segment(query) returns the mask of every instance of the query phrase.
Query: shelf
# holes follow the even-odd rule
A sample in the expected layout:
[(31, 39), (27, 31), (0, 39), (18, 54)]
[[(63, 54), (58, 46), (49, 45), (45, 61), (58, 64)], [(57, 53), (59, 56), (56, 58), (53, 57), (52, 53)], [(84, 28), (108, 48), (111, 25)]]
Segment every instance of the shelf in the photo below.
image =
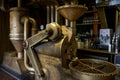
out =
[[(81, 18), (76, 21), (77, 31), (77, 33), (83, 33), (90, 32), (91, 34), (98, 35), (99, 33), (99, 28), (101, 27), (98, 27), (102, 25), (100, 25), (101, 23), (98, 17), (98, 11), (94, 6), (93, 8), (85, 12), (85, 13)], [(94, 42), (97, 40), (96, 36), (95, 38), (94, 36), (91, 40)]]
[(92, 10), (94, 11), (86, 11), (85, 14), (88, 13), (93, 13), (98, 11), (96, 10)]
[(100, 23), (85, 23), (87, 24), (83, 23), (79, 23), (81, 24), (76, 24), (77, 26), (84, 25), (91, 25), (98, 24), (102, 24)]

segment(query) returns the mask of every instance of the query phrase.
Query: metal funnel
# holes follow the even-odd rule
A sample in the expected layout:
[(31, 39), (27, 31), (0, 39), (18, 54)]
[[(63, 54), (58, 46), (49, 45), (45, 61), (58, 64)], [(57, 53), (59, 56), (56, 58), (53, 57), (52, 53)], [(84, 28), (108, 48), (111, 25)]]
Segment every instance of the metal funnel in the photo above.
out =
[(9, 36), (11, 41), (17, 52), (18, 56), (18, 58), (22, 58), (23, 56), (23, 47), (24, 33), (24, 27), (21, 21), (22, 17), (27, 15), (27, 10), (23, 8), (13, 7), (15, 8), (10, 8), (10, 14), (9, 12), (10, 16), (10, 32)]
[(58, 9), (57, 9), (60, 14), (67, 19), (71, 21), (75, 21), (76, 20), (85, 13), (88, 9), (88, 8), (83, 5), (66, 5), (58, 7)]

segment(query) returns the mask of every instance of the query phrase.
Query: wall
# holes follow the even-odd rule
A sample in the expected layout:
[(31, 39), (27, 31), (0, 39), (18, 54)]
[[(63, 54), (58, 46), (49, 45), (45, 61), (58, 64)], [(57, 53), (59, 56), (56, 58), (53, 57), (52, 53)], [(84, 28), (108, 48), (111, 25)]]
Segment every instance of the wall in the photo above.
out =
[(0, 62), (2, 62), (3, 57), (3, 53), (12, 49), (13, 49), (13, 48), (9, 40), (9, 16), (8, 12), (6, 12), (0, 11)]

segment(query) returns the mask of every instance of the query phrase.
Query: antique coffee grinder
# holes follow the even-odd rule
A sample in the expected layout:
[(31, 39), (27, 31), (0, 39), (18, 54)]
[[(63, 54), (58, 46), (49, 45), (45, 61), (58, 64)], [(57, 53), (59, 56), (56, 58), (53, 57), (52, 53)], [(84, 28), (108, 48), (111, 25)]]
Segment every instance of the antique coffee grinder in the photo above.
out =
[[(77, 45), (74, 34), (72, 29), (62, 25), (61, 27), (58, 23), (54, 22), (53, 22), (48, 24), (47, 23), (45, 30), (43, 30), (32, 36), (27, 38), (24, 43), (24, 45), (25, 51), (29, 59), (34, 70), (35, 76), (35, 80), (68, 80), (66, 79), (72, 80), (76, 80), (76, 79), (72, 77), (70, 72), (69, 69), (69, 63), (75, 58), (76, 58)], [(81, 5), (82, 6), (74, 5), (66, 5), (59, 8), (58, 7), (58, 12), (59, 10), (61, 11), (67, 15), (67, 12), (68, 14), (71, 10), (71, 14), (69, 16), (70, 20), (75, 20), (83, 14), (87, 9), (86, 7)], [(79, 11), (79, 15), (75, 15), (77, 11), (78, 13)], [(73, 12), (75, 13), (72, 13)]]
[[(18, 0), (18, 7), (16, 7), (10, 8), (9, 12), (10, 18), (10, 29), (9, 38), (13, 45), (15, 49), (15, 51), (13, 52), (9, 52), (5, 53), (3, 58), (3, 62), (2, 66), (12, 75), (16, 77), (16, 75), (23, 75), (28, 72), (33, 72), (35, 75), (35, 79), (37, 80), (44, 79), (55, 80), (59, 80), (63, 79), (68, 78), (64, 74), (68, 75), (71, 80), (72, 80), (72, 77), (71, 77), (69, 72), (66, 73), (63, 68), (68, 69), (69, 62), (76, 56), (77, 45), (71, 29), (70, 29), (65, 26), (61, 26), (55, 22), (47, 24), (46, 29), (39, 32), (37, 32), (37, 26), (36, 21), (32, 18), (28, 16), (28, 10), (24, 8), (21, 7), (21, 0)], [(52, 76), (56, 74), (57, 75), (56, 77)], [(65, 76), (61, 77), (63, 75)], [(51, 70), (52, 68), (52, 72)]]
[[(81, 79), (78, 76), (79, 74), (82, 75), (82, 80), (85, 80), (84, 77), (87, 73), (85, 75), (80, 74), (78, 70), (78, 69), (73, 68), (76, 66), (79, 67), (79, 62), (84, 66), (90, 68), (90, 71), (92, 68), (82, 64), (84, 64), (91, 60), (86, 60), (86, 62), (84, 60), (80, 61), (76, 59), (77, 45), (77, 43), (75, 39), (75, 34), (76, 26), (71, 26), (72, 28), (67, 27), (64, 25), (60, 25), (56, 22), (52, 22), (47, 24), (44, 30), (38, 31), (37, 27), (36, 22), (33, 18), (29, 17), (26, 10), (22, 8), (21, 7), (19, 3), (18, 5), (18, 7), (10, 9), (10, 39), (16, 50), (16, 53), (12, 52), (4, 55), (3, 66), (9, 69), (9, 70), (22, 75), (23, 74), (29, 72), (33, 74), (34, 78), (33, 80), (77, 80)], [(64, 16), (66, 18), (71, 21), (74, 21), (79, 17), (84, 14), (84, 13), (87, 9), (88, 8), (83, 5), (77, 5), (74, 4), (70, 5), (66, 5), (58, 7), (58, 12)], [(74, 77), (72, 76), (74, 73)], [(19, 0), (18, 0), (18, 2), (21, 1)], [(91, 62), (87, 63), (89, 64)], [(95, 63), (95, 64), (99, 65), (96, 63)], [(104, 66), (103, 64), (102, 68)], [(113, 72), (115, 70), (114, 68)], [(77, 12), (77, 16), (76, 14)], [(30, 24), (31, 22), (31, 26)]]
[[(27, 13), (27, 10), (21, 7), (20, 4), (19, 0), (18, 1), (18, 7), (12, 8), (10, 10), (10, 40), (15, 48), (16, 50), (16, 52), (14, 52), (8, 53), (4, 55), (3, 66), (12, 71), (16, 73), (21, 75), (27, 72), (33, 72), (35, 76), (35, 80), (62, 80), (66, 79), (75, 80), (71, 75), (69, 71), (69, 65), (70, 61), (76, 57), (77, 45), (74, 34), (73, 29), (71, 29), (65, 26), (61, 26), (55, 22), (54, 22), (47, 24), (45, 30), (44, 30), (37, 32), (37, 30), (36, 21), (32, 18), (29, 17)], [(70, 11), (72, 11), (70, 15), (67, 17), (71, 20), (75, 20), (83, 14), (87, 9), (86, 7), (82, 6), (68, 5), (67, 5), (60, 7), (58, 10), (62, 11), (64, 13), (65, 11), (65, 15)], [(73, 11), (79, 13), (79, 15), (74, 15), (76, 14), (72, 13)], [(28, 24), (31, 23), (32, 25), (32, 27)], [(31, 32), (28, 31), (30, 30)]]

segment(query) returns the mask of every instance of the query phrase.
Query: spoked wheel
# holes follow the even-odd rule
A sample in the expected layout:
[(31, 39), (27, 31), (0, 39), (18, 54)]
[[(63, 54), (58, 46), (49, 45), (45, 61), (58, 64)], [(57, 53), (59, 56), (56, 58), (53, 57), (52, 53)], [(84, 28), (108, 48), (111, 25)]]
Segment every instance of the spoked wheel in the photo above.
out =
[(69, 63), (71, 64), (69, 64), (70, 70), (71, 72), (74, 77), (80, 80), (115, 80), (115, 76), (118, 72), (118, 68), (113, 64), (109, 62), (101, 60), (93, 59), (77, 59), (75, 60)]

